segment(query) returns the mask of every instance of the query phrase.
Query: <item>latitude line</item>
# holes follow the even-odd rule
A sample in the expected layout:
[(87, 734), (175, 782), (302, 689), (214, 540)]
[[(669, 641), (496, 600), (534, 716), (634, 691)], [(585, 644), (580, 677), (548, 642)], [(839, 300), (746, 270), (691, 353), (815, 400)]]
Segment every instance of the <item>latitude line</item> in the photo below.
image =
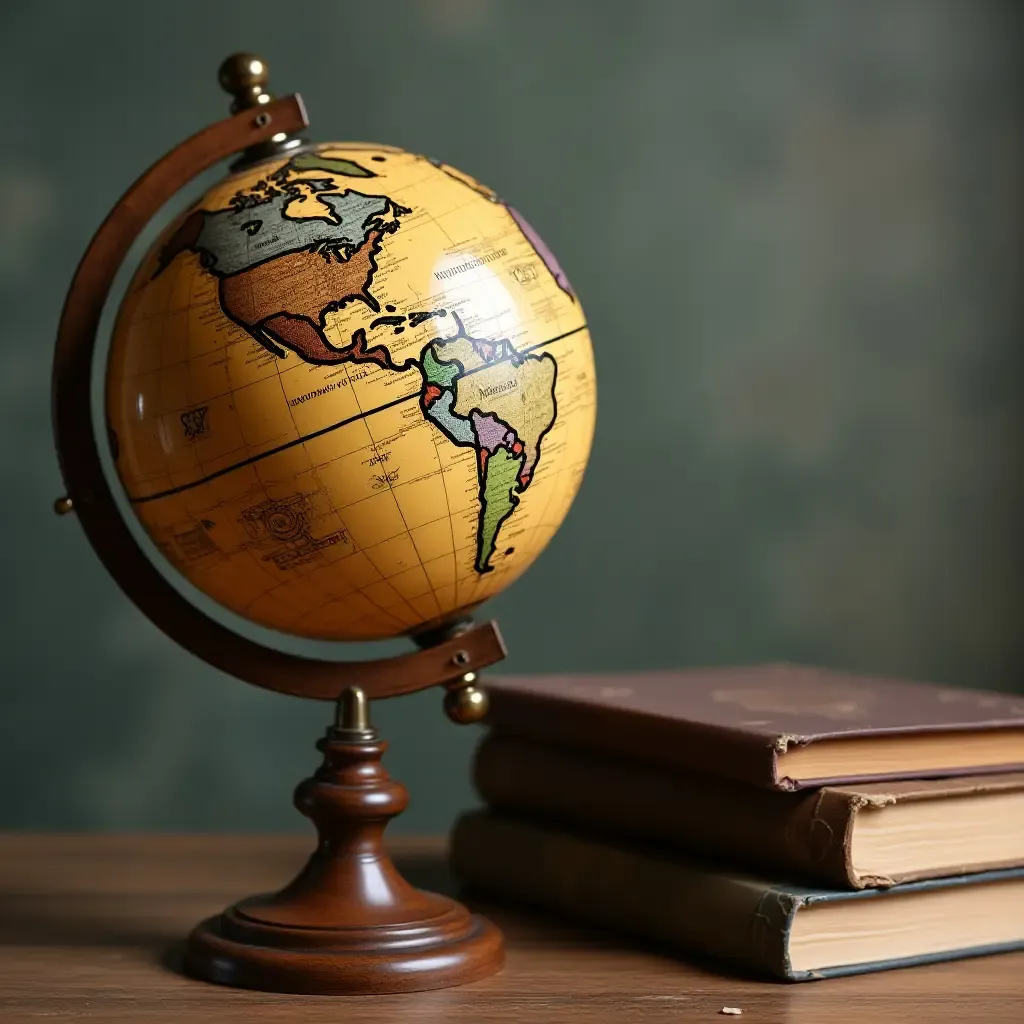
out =
[[(412, 394), (400, 397), (366, 411), (329, 425), (273, 448), (213, 472), (190, 482), (147, 495), (127, 498), (131, 504), (140, 504), (179, 494), (280, 453), (353, 423), (406, 402), (420, 399), (420, 390)], [(584, 323), (578, 327), (557, 336), (518, 350), (493, 362), (465, 371), (460, 379), (510, 360), (515, 356), (522, 356), (537, 349), (553, 344), (586, 329), (588, 325)]]

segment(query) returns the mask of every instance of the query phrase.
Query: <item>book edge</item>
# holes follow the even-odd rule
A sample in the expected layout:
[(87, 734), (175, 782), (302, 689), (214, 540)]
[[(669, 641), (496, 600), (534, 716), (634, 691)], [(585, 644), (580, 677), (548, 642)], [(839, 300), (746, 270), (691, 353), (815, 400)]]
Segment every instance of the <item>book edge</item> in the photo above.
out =
[[(792, 982), (875, 972), (926, 963), (953, 960), (1024, 948), (1024, 940), (947, 950), (927, 954), (794, 972), (789, 955), (789, 938), (796, 912), (803, 906), (818, 902), (831, 902), (892, 896), (895, 891), (908, 892), (967, 886), (1024, 877), (1024, 867), (908, 883), (888, 889), (871, 889), (848, 891), (803, 887), (784, 881), (772, 882), (746, 873), (717, 871), (709, 865), (693, 858), (666, 856), (651, 848), (627, 843), (609, 843), (556, 826), (487, 810), (472, 810), (459, 815), (455, 828), (473, 830), (472, 821), (493, 819), (498, 823), (567, 839), (580, 843), (665, 862), (680, 861), (682, 869), (709, 876), (741, 889), (756, 889), (760, 894), (749, 927), (747, 952), (736, 956), (704, 952), (718, 961)], [(644, 933), (591, 918), (591, 923), (613, 933), (638, 934), (642, 937)], [(554, 906), (542, 900), (538, 905), (578, 920), (587, 920), (587, 915)], [(682, 942), (671, 942), (682, 954), (702, 952)], [(502, 884), (484, 882), (480, 887), (501, 894)]]
[(900, 957), (888, 960), (881, 960), (841, 966), (802, 971), (790, 971), (786, 977), (786, 981), (801, 982), (879, 972), (910, 967), (1017, 951), (1024, 949), (1024, 939), (1011, 942), (961, 948), (909, 957)]

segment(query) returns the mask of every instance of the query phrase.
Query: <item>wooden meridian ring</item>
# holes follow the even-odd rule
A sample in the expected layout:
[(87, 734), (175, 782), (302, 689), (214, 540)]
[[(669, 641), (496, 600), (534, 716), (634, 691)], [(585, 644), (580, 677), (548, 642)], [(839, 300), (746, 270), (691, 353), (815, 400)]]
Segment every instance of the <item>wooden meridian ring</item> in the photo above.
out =
[(194, 177), (225, 158), (279, 134), (299, 131), (309, 125), (301, 98), (296, 94), (240, 113), (208, 127), (177, 146), (142, 175), (121, 198), (96, 233), (77, 268), (60, 318), (52, 373), (52, 410), (56, 446), (68, 498), (101, 562), (137, 607), (175, 642), (213, 666), (247, 682), (279, 692), (314, 699), (335, 700), (344, 687), (359, 686), (369, 698), (385, 698), (452, 681), (501, 660), (506, 652), (495, 622), (479, 625), (430, 647), (394, 658), (354, 662), (335, 662), (287, 653), (240, 636), (198, 610), (154, 566), (130, 533), (115, 502), (102, 467), (93, 428), (90, 390), (96, 340), (101, 314), (118, 271), (133, 243), (157, 211)]

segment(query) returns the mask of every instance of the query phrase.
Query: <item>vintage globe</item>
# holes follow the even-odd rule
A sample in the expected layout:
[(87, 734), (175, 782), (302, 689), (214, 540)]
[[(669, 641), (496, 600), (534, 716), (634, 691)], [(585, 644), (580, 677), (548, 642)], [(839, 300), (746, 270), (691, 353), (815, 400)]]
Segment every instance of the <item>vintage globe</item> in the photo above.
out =
[(472, 178), (444, 164), (393, 147), (347, 143), (315, 146), (245, 169), (213, 188), (166, 230), (142, 262), (118, 314), (107, 367), (106, 409), (115, 464), (128, 500), (148, 534), (173, 565), (201, 591), (248, 620), (297, 636), (342, 640), (387, 638), (444, 622), (501, 591), (531, 564), (561, 524), (580, 485), (593, 435), (596, 394), (592, 351), (582, 307), (557, 261), (522, 215)]

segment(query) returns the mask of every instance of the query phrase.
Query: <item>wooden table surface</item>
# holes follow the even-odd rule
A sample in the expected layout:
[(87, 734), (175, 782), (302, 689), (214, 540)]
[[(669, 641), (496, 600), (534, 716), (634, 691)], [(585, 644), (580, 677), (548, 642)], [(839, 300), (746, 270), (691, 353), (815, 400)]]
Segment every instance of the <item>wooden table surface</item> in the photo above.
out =
[[(947, 1022), (1024, 1023), (1024, 953), (801, 984), (763, 983), (738, 978), (631, 945), (622, 939), (554, 919), (502, 908), (480, 907), (504, 928), (508, 943), (508, 962), (502, 974), (467, 987), (413, 995), (345, 998), (289, 996), (228, 989), (188, 979), (174, 969), (180, 941), (194, 922), (242, 896), (278, 887), (291, 877), (308, 851), (311, 840), (299, 837), (0, 835), (0, 1022), (45, 1021), (164, 1022), (215, 1021), (219, 1024), (273, 1022), (493, 1022), (710, 1022), (736, 1019), (719, 1013), (724, 1005), (743, 1009), (742, 1022)], [(396, 840), (391, 846), (406, 876), (421, 886), (453, 892), (439, 840)]]

